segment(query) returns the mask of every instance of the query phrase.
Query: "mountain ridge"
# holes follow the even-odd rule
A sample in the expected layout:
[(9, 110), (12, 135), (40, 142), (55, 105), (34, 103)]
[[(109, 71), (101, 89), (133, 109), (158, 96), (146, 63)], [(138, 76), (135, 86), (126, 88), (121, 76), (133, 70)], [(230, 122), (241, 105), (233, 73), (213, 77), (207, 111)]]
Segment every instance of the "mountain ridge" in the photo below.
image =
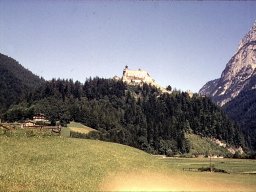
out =
[(242, 39), (239, 44), (238, 49), (228, 62), (225, 68), (221, 74), (221, 77), (212, 81), (207, 82), (199, 91), (200, 95), (205, 95), (211, 97), (214, 102), (221, 106), (227, 103), (239, 95), (240, 92), (246, 88), (248, 90), (252, 88), (248, 86), (251, 77), (256, 76), (256, 23), (250, 30)]
[(207, 82), (200, 90), (199, 92), (201, 95), (205, 95), (211, 98), (213, 102), (217, 103), (225, 112), (230, 118), (238, 124), (242, 131), (245, 137), (246, 145), (252, 150), (256, 151), (256, 107), (256, 21), (253, 26), (245, 36), (241, 40), (236, 53), (232, 57), (227, 64), (221, 75), (221, 77), (215, 80)]

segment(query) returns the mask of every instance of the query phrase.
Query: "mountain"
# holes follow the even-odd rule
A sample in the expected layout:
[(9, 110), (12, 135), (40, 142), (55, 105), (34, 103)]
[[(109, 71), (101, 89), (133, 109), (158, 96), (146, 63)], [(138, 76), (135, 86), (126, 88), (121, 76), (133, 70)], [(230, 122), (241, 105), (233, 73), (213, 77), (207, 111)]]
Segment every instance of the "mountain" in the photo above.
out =
[(220, 78), (210, 81), (203, 86), (199, 91), (200, 95), (205, 95), (211, 97), (214, 102), (221, 106), (227, 103), (239, 95), (243, 91), (255, 89), (256, 87), (252, 82), (256, 75), (256, 20), (254, 24), (250, 30), (239, 43), (238, 49), (234, 55), (229, 61), (226, 66), (226, 67), (222, 73)]
[(40, 83), (44, 81), (30, 71), (26, 69), (15, 60), (7, 56), (0, 53), (0, 107), (0, 114), (7, 110), (9, 106), (18, 102), (24, 98), (28, 92), (29, 91), (40, 85)]
[(230, 60), (226, 66), (220, 78), (207, 83), (200, 89), (199, 93), (202, 95), (206, 95), (212, 98), (212, 100), (223, 108), (227, 115), (239, 125), (244, 134), (246, 144), (251, 150), (256, 151), (256, 83), (256, 20), (253, 26), (240, 42), (238, 49), (234, 56)]

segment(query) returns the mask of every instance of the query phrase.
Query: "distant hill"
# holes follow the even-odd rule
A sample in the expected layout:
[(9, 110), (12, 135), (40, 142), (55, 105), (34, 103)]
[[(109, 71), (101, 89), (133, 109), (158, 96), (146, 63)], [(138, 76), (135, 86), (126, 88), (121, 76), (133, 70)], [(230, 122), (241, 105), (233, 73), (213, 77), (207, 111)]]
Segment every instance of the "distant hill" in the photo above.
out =
[(10, 57), (7, 56), (0, 53), (0, 107), (0, 114), (6, 110), (9, 106), (18, 102), (24, 98), (28, 92), (29, 91), (40, 85), (40, 83), (44, 81), (30, 71), (26, 69), (15, 60)]

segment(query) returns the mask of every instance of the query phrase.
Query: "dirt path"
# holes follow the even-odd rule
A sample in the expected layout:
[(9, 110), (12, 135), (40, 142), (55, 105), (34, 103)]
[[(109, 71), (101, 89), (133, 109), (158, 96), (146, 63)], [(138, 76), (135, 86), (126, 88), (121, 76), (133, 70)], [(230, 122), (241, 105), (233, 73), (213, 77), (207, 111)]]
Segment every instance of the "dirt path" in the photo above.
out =
[(248, 188), (248, 186), (245, 186), (223, 181), (221, 183), (217, 181), (204, 179), (195, 178), (186, 176), (185, 174), (167, 175), (156, 173), (144, 173), (140, 174), (132, 173), (127, 174), (121, 173), (123, 174), (118, 174), (114, 176), (110, 176), (104, 180), (100, 188), (103, 191), (204, 191), (202, 192), (209, 191), (222, 191), (220, 192), (227, 191), (255, 191), (252, 189)]

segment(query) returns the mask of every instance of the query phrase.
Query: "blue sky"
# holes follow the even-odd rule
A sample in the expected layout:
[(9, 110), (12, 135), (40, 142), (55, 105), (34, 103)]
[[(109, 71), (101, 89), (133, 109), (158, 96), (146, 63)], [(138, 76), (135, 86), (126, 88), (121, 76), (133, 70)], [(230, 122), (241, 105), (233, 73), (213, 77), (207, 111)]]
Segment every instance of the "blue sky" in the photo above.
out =
[(240, 39), (248, 32), (256, 18), (256, 1), (228, 1), (224, 2), (218, 1), (192, 1), (188, 2), (168, 1), (77, 1), (65, 0), (50, 1), (0, 0), (0, 52), (17, 60), (26, 68), (48, 80), (52, 78), (70, 78), (84, 82), (86, 78), (96, 76), (109, 78), (116, 75), (121, 76), (124, 66), (128, 65), (130, 69), (145, 69), (159, 83), (163, 86), (170, 85), (182, 90), (191, 90), (196, 92), (208, 81), (220, 77), (221, 73), (236, 50)]

